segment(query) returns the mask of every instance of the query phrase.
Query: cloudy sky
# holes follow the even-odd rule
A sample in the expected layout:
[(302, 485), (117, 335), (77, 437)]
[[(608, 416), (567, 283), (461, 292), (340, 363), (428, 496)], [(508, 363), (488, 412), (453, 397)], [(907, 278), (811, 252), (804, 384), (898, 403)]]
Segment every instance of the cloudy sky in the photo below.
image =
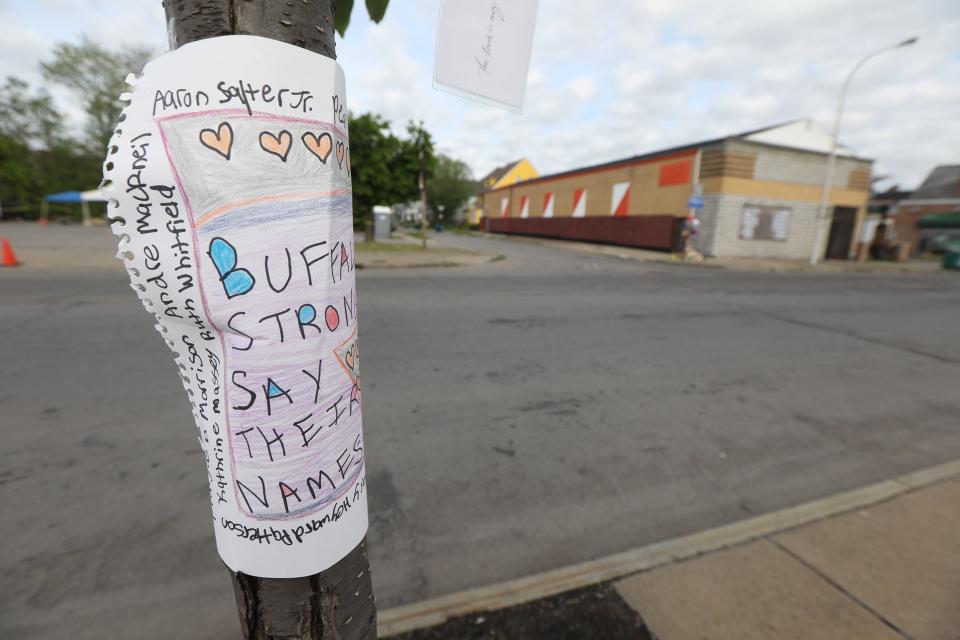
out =
[[(464, 159), (478, 176), (507, 161), (526, 155), (544, 174), (805, 117), (829, 126), (842, 80), (859, 58), (871, 51), (916, 35), (919, 44), (878, 57), (861, 70), (852, 83), (840, 139), (860, 155), (876, 159), (875, 171), (906, 187), (915, 187), (935, 164), (960, 163), (960, 3), (955, 0), (725, 0), (592, 0), (540, 0), (524, 114), (518, 116), (432, 89), (433, 56), (440, 0), (394, 0), (381, 25), (369, 24), (360, 1), (345, 39), (338, 42), (338, 56), (346, 72), (350, 107), (356, 111), (376, 111), (393, 120), (399, 132), (408, 118), (423, 119), (444, 152)], [(38, 64), (57, 40), (76, 40), (85, 33), (103, 43), (142, 43), (161, 52), (165, 47), (164, 23), (160, 0), (0, 0), (0, 76), (16, 74), (39, 83)]]

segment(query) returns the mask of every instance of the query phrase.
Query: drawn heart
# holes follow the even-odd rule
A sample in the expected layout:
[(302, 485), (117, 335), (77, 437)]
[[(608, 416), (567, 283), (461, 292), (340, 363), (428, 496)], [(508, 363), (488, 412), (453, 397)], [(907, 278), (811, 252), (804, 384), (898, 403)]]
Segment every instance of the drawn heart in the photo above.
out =
[(200, 142), (206, 147), (216, 152), (228, 160), (230, 159), (233, 139), (233, 130), (229, 123), (221, 122), (215, 132), (213, 129), (201, 129), (199, 136)]
[(278, 157), (285, 163), (292, 144), (292, 136), (290, 132), (286, 130), (281, 130), (278, 136), (274, 136), (272, 133), (264, 131), (259, 135), (259, 142), (262, 149), (267, 152)]
[(347, 365), (350, 369), (354, 369), (354, 350), (352, 349), (345, 354), (345, 361)]
[(309, 151), (319, 159), (324, 165), (332, 150), (332, 136), (328, 133), (322, 133), (318, 136), (308, 132), (301, 137), (303, 143)]
[(336, 154), (338, 163), (341, 169), (343, 168), (343, 163), (345, 151), (345, 147), (343, 142), (338, 141), (336, 145)]

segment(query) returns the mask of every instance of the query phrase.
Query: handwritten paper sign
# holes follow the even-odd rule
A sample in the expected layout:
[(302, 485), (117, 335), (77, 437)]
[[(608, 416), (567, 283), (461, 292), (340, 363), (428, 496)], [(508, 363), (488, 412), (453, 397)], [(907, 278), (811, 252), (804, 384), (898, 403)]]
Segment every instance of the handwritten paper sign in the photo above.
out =
[(504, 108), (518, 113), (522, 111), (536, 18), (537, 0), (443, 0), (439, 22), (434, 73), (434, 87), (469, 98)]
[(248, 36), (231, 36), (197, 41), (149, 62), (134, 88), (104, 167), (118, 247), (133, 286), (174, 356), (192, 407), (208, 473), (216, 542), (222, 558), (231, 569), (260, 577), (300, 577), (324, 570), (349, 553), (363, 538), (367, 526), (349, 142), (343, 70), (333, 60), (272, 40)]

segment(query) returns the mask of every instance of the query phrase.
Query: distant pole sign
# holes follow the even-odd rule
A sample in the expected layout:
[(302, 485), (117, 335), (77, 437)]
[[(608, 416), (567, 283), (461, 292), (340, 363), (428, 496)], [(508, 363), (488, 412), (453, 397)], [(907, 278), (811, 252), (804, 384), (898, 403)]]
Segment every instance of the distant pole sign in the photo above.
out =
[(688, 209), (704, 209), (704, 200), (702, 196), (698, 195), (694, 195), (689, 198), (688, 203)]

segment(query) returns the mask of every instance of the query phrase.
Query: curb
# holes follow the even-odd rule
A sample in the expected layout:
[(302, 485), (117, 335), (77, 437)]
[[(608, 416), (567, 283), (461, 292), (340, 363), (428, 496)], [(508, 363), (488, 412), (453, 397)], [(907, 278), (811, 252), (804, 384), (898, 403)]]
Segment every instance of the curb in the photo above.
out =
[(899, 476), (889, 480), (778, 511), (586, 562), (517, 579), (464, 591), (386, 610), (378, 615), (378, 635), (384, 637), (440, 624), (449, 618), (477, 612), (504, 608), (647, 570), (670, 563), (683, 560), (879, 503), (960, 475), (960, 459)]
[[(669, 257), (673, 254), (643, 248), (609, 244), (593, 243), (577, 240), (483, 232), (482, 237), (498, 240), (550, 247), (582, 254), (604, 256), (653, 264), (725, 270), (733, 272), (758, 273), (845, 275), (849, 274), (864, 275), (926, 275), (946, 272), (942, 269), (911, 269), (906, 267), (876, 268), (870, 267), (869, 263), (849, 262), (850, 267), (833, 269), (813, 268), (795, 264), (773, 264), (753, 265), (741, 263), (717, 263), (715, 258), (710, 258), (703, 262), (686, 262)], [(631, 251), (645, 252), (649, 254), (657, 253), (661, 255), (629, 255)]]

